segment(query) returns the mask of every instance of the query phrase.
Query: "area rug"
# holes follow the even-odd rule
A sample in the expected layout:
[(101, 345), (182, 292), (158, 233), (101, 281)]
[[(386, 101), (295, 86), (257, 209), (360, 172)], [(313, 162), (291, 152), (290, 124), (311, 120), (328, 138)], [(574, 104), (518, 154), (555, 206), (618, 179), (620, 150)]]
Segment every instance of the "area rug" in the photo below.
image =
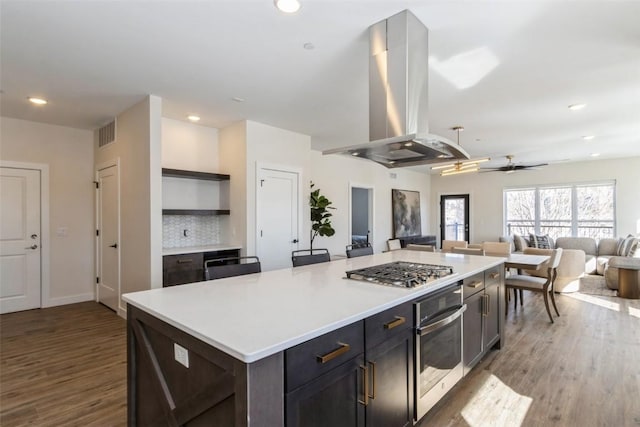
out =
[(584, 276), (585, 277), (580, 278), (580, 288), (579, 292), (585, 294), (603, 296), (617, 296), (617, 291), (609, 289), (606, 286), (604, 277), (594, 275)]

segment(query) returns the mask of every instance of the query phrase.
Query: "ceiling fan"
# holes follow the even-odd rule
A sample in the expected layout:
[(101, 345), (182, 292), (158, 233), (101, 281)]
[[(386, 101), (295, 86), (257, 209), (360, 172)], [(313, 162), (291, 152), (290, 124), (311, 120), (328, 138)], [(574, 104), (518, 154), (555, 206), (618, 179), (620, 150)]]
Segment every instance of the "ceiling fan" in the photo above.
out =
[(504, 166), (493, 168), (481, 168), (479, 172), (491, 172), (498, 171), (507, 173), (511, 173), (515, 172), (519, 170), (524, 170), (531, 169), (548, 165), (548, 163), (543, 163), (532, 165), (523, 165), (517, 164), (513, 162), (514, 155), (507, 155), (505, 156), (508, 161), (506, 165)]

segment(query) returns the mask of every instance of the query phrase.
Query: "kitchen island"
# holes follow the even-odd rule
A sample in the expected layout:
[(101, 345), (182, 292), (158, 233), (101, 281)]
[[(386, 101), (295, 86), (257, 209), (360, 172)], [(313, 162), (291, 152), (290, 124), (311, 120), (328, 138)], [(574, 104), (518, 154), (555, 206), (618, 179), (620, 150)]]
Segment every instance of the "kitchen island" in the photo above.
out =
[[(309, 412), (308, 401), (334, 400), (344, 402), (346, 396), (314, 394), (304, 386), (311, 383), (320, 388), (331, 372), (341, 371), (344, 386), (338, 389), (352, 396), (354, 423), (341, 423), (345, 425), (364, 425), (369, 391), (367, 381), (375, 379), (364, 359), (365, 347), (373, 352), (388, 344), (384, 338), (375, 349), (369, 349), (369, 338), (365, 341), (366, 325), (389, 313), (392, 321), (384, 323), (384, 328), (406, 334), (392, 339), (402, 344), (406, 358), (407, 410), (413, 419), (412, 388), (413, 339), (413, 302), (457, 282), (488, 271), (502, 271), (503, 258), (470, 256), (401, 250), (326, 263), (128, 294), (123, 297), (128, 303), (128, 341), (129, 425), (180, 425), (199, 415), (210, 425), (249, 426), (295, 425), (292, 412)], [(400, 260), (414, 262), (451, 265), (456, 273), (419, 287), (406, 289), (344, 279), (346, 271)], [(308, 355), (315, 365), (305, 365), (301, 360)], [(375, 416), (367, 415), (367, 425), (375, 425)], [(388, 327), (399, 319), (403, 319), (401, 328)], [(494, 345), (500, 347), (504, 335), (500, 332)], [(496, 310), (503, 299), (498, 295), (494, 302)], [(501, 329), (502, 315), (497, 317)]]

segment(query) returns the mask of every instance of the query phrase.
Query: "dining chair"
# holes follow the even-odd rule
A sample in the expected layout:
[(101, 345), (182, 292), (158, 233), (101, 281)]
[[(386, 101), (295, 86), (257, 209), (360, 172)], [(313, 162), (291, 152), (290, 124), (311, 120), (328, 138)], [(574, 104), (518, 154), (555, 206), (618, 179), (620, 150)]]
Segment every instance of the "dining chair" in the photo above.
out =
[[(519, 274), (512, 275), (505, 280), (505, 316), (507, 315), (508, 309), (507, 295), (510, 289), (526, 290), (543, 294), (546, 311), (552, 323), (554, 323), (549, 306), (549, 293), (556, 314), (560, 316), (555, 300), (554, 293), (553, 284), (557, 276), (557, 268), (559, 264), (562, 253), (562, 248), (552, 249), (526, 248), (522, 253), (532, 255), (549, 255), (549, 260), (542, 265), (539, 270), (526, 270)], [(517, 309), (517, 301), (514, 301), (514, 309)]]
[(297, 250), (292, 252), (292, 263), (293, 267), (297, 267), (307, 265), (319, 263), (328, 262), (330, 261), (330, 255), (327, 249), (321, 248), (323, 249), (309, 249)]
[(435, 252), (435, 248), (433, 245), (413, 244), (407, 244), (406, 249), (411, 250), (421, 251), (430, 252)]
[(487, 255), (499, 256), (503, 256), (508, 257), (511, 252), (511, 247), (509, 242), (483, 242), (482, 247)]
[(233, 257), (209, 260), (204, 263), (205, 276), (205, 280), (212, 280), (261, 272), (261, 265), (258, 256), (247, 256), (245, 257)]
[(401, 244), (399, 239), (391, 239), (387, 240), (387, 251), (390, 251), (397, 250), (401, 249)]
[(452, 253), (470, 255), (485, 255), (484, 249), (480, 248), (471, 248), (457, 247), (453, 247), (451, 250)]
[(361, 256), (372, 255), (373, 253), (373, 249), (369, 243), (365, 245), (359, 244), (353, 245), (346, 245), (346, 252), (347, 258), (352, 258)]
[(442, 247), (442, 252), (451, 252), (452, 248), (457, 247), (467, 248), (468, 246), (468, 242), (464, 241), (454, 240), (442, 240), (441, 249)]
[[(485, 251), (485, 254), (489, 256), (508, 257), (511, 253), (511, 244), (508, 242), (496, 242), (488, 241), (482, 243), (482, 246)], [(517, 302), (517, 293), (519, 291), (521, 306), (523, 302), (523, 291), (514, 289), (514, 293)], [(505, 268), (505, 278), (510, 276), (510, 269)], [(511, 294), (508, 294), (509, 299)]]

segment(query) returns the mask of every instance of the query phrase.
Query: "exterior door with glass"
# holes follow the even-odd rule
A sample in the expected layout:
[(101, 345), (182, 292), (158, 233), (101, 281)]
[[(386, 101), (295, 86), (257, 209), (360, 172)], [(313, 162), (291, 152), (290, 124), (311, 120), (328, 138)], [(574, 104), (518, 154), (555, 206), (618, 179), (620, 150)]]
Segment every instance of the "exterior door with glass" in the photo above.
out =
[(440, 199), (440, 204), (441, 212), (440, 216), (441, 240), (463, 240), (469, 242), (470, 231), (469, 222), (469, 194), (460, 194), (456, 195), (442, 195)]

